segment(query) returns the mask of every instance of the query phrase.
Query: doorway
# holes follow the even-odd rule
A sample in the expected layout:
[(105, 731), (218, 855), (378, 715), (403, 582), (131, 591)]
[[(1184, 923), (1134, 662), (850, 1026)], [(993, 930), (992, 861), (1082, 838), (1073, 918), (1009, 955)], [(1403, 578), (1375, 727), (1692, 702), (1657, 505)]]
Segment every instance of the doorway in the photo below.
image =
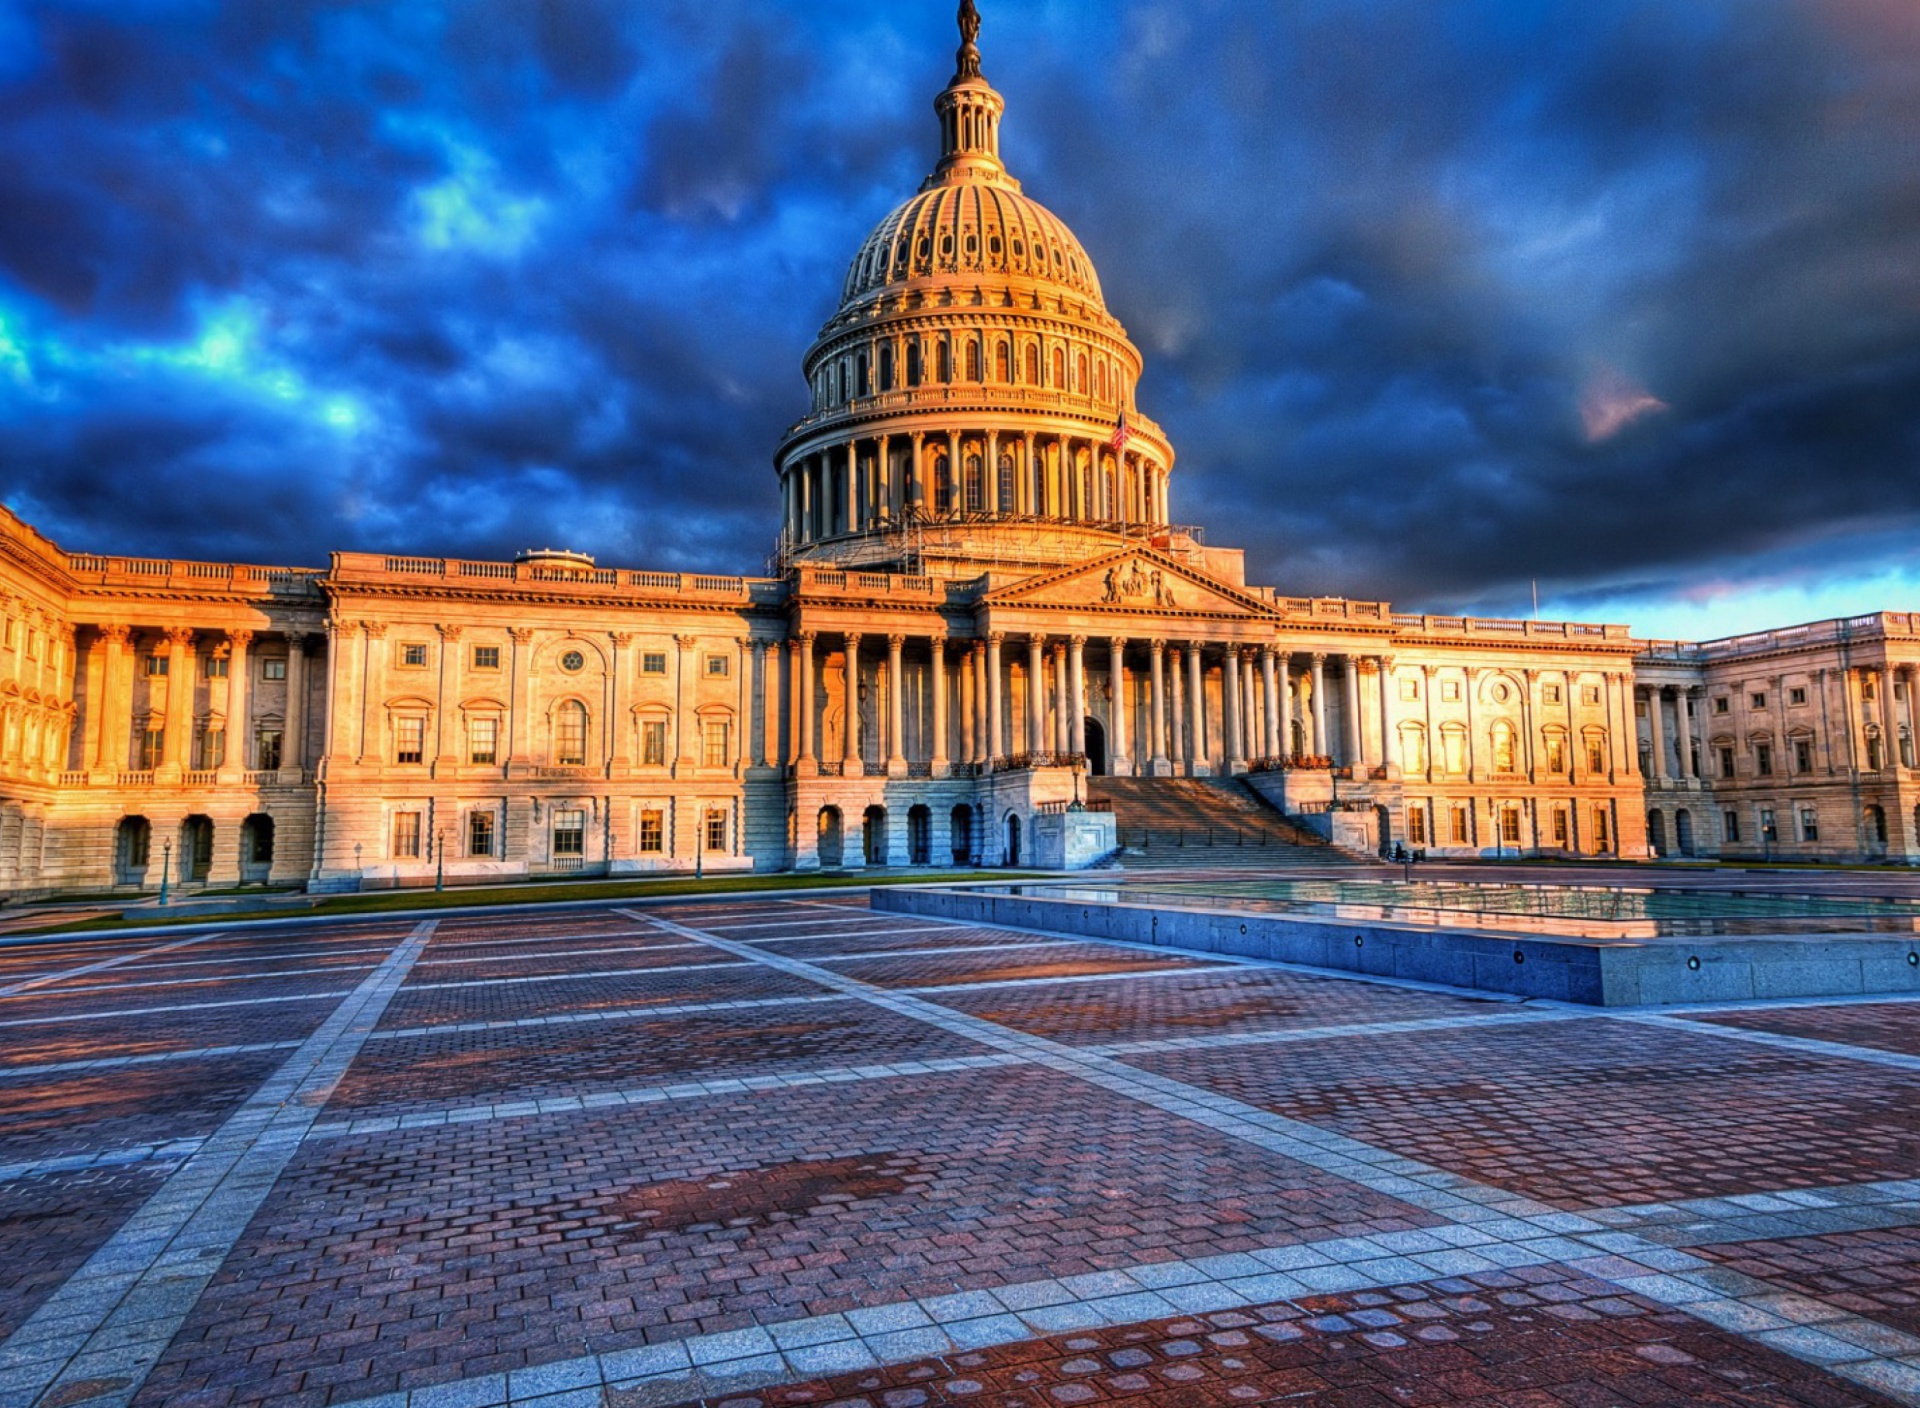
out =
[(1088, 775), (1093, 776), (1105, 776), (1107, 772), (1107, 747), (1104, 727), (1094, 717), (1087, 717), (1084, 722), (1085, 750)]

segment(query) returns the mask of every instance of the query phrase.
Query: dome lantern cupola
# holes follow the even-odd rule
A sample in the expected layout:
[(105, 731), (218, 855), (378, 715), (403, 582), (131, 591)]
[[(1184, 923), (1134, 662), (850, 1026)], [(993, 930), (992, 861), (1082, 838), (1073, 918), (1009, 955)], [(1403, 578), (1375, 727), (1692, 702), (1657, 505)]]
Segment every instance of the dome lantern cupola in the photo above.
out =
[(962, 44), (957, 52), (955, 76), (933, 102), (941, 124), (943, 156), (921, 190), (961, 180), (981, 180), (1002, 183), (1017, 191), (1020, 184), (1007, 174), (999, 156), (999, 126), (1005, 102), (983, 77), (977, 41), (981, 19), (972, 0), (964, 0), (958, 15)]

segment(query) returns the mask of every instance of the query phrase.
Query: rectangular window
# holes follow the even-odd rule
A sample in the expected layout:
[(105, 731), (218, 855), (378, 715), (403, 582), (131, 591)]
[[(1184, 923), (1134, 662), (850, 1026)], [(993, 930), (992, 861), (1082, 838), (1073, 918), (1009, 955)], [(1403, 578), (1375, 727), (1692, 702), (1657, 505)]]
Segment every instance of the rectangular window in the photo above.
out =
[(724, 655), (708, 655), (705, 660), (705, 674), (711, 678), (725, 678), (729, 676), (731, 659)]
[(1501, 834), (1504, 844), (1517, 845), (1521, 842), (1521, 818), (1519, 810), (1513, 807), (1507, 807), (1501, 811)]
[(268, 681), (284, 681), (287, 677), (287, 659), (283, 657), (269, 657), (262, 660), (262, 679)]
[(142, 732), (139, 742), (137, 766), (139, 770), (150, 771), (157, 767), (164, 754), (164, 728), (148, 728)]
[(658, 810), (644, 810), (640, 813), (639, 824), (638, 849), (641, 853), (654, 854), (660, 853), (664, 848), (664, 832), (663, 813)]
[(203, 661), (205, 677), (210, 679), (225, 678), (229, 676), (230, 660), (225, 656), (209, 656)]
[(1819, 839), (1817, 811), (1811, 806), (1803, 806), (1799, 812), (1802, 841), (1813, 842)]
[(1593, 815), (1593, 833), (1595, 849), (1600, 853), (1610, 853), (1612, 848), (1609, 813), (1603, 808), (1596, 808)]
[(419, 859), (421, 852), (422, 818), (419, 812), (398, 812), (393, 815), (391, 857), (397, 859)]
[(401, 646), (400, 664), (407, 668), (424, 668), (428, 662), (428, 647), (422, 643), (406, 643)]
[(554, 812), (553, 831), (553, 855), (556, 860), (571, 858), (578, 859), (584, 856), (584, 844), (586, 812), (577, 810), (567, 810)]
[(468, 814), (467, 839), (467, 854), (471, 857), (490, 857), (494, 854), (495, 815), (489, 811), (473, 811)]
[(666, 762), (667, 734), (667, 722), (663, 720), (645, 720), (641, 724), (642, 742), (642, 765), (664, 766)]
[(1596, 738), (1587, 739), (1587, 767), (1590, 774), (1602, 774), (1606, 769), (1605, 745), (1603, 740)]
[(1731, 843), (1738, 843), (1741, 838), (1740, 826), (1738, 812), (1731, 810), (1726, 810), (1723, 815), (1725, 840)]
[(1442, 702), (1459, 702), (1461, 695), (1461, 688), (1458, 681), (1442, 681)]
[(282, 765), (282, 731), (264, 729), (257, 732), (255, 738), (255, 768), (264, 771), (278, 771)]
[(667, 672), (667, 655), (663, 652), (646, 652), (641, 655), (641, 673), (645, 675), (657, 675), (664, 676)]
[(1552, 829), (1554, 842), (1563, 849), (1570, 844), (1570, 820), (1568, 812), (1563, 808), (1555, 808), (1552, 815)]
[(1797, 773), (1807, 773), (1813, 771), (1813, 752), (1811, 740), (1805, 739), (1793, 739), (1794, 769)]
[(469, 757), (472, 764), (491, 765), (497, 763), (497, 754), (499, 719), (489, 716), (472, 718), (469, 722)]
[(198, 768), (205, 770), (217, 769), (223, 765), (225, 756), (225, 729), (208, 729), (200, 736)]
[(1465, 773), (1465, 734), (1455, 729), (1442, 733), (1442, 759), (1445, 772), (1449, 775), (1460, 775)]
[(1562, 690), (1559, 684), (1545, 684), (1543, 688), (1543, 698), (1545, 703), (1556, 706), (1562, 702)]
[(1558, 735), (1549, 735), (1545, 741), (1545, 758), (1547, 771), (1557, 774), (1566, 772), (1566, 740)]
[(1767, 695), (1763, 692), (1751, 692), (1749, 698), (1750, 708), (1754, 710), (1764, 710), (1767, 706)]
[(708, 851), (723, 852), (727, 849), (727, 814), (720, 810), (710, 810), (705, 817), (705, 847)]
[(577, 705), (563, 705), (558, 713), (555, 724), (556, 762), (562, 766), (583, 766), (586, 761), (586, 741), (587, 717), (585, 709)]
[(501, 663), (501, 648), (497, 645), (476, 645), (472, 648), (471, 665), (475, 671), (498, 671)]
[(1584, 705), (1595, 706), (1601, 704), (1601, 687), (1597, 685), (1587, 685), (1582, 687), (1582, 701)]
[(1794, 687), (1789, 690), (1789, 704), (1796, 706), (1806, 705), (1808, 698), (1806, 687)]
[(1419, 682), (1411, 678), (1403, 678), (1400, 682), (1400, 697), (1402, 701), (1409, 702), (1417, 701), (1419, 697)]
[(1424, 846), (1428, 843), (1427, 826), (1427, 815), (1424, 807), (1416, 805), (1409, 807), (1407, 815), (1407, 832), (1409, 845)]
[(1463, 806), (1455, 806), (1452, 811), (1451, 824), (1451, 843), (1455, 845), (1469, 845), (1470, 835), (1470, 821), (1467, 809)]
[(1733, 748), (1725, 745), (1717, 749), (1720, 765), (1720, 774), (1723, 779), (1731, 779), (1735, 777), (1735, 756)]
[(396, 740), (396, 762), (403, 764), (417, 764), (423, 760), (425, 719), (418, 717), (403, 717), (395, 720)]
[(1762, 839), (1768, 842), (1774, 842), (1778, 840), (1778, 834), (1775, 813), (1771, 808), (1761, 808), (1759, 812), (1759, 825)]
[(1756, 776), (1771, 776), (1773, 771), (1771, 746), (1762, 742), (1754, 746)]
[(726, 767), (729, 763), (730, 723), (725, 720), (708, 720), (703, 725), (703, 767)]
[(1730, 698), (1723, 696), (1713, 699), (1713, 713), (1725, 715), (1730, 712)]
[(145, 657), (145, 674), (150, 677), (166, 677), (169, 673), (170, 661), (167, 656), (156, 654), (151, 654)]
[(1875, 702), (1877, 698), (1876, 685), (1872, 678), (1863, 678), (1861, 682), (1861, 697), (1864, 702)]

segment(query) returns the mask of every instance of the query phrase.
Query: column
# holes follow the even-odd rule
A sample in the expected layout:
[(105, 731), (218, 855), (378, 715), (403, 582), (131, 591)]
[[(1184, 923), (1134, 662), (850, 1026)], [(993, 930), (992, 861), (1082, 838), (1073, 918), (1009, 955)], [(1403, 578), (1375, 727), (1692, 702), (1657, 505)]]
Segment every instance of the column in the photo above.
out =
[(217, 767), (246, 771), (251, 766), (250, 737), (250, 662), (249, 647), (255, 634), (250, 630), (228, 631), (229, 642), (225, 751)]
[(961, 762), (971, 764), (978, 762), (976, 746), (978, 732), (975, 718), (976, 710), (975, 689), (977, 678), (974, 662), (974, 642), (967, 642), (963, 648), (958, 677), (958, 701), (960, 709), (959, 734)]
[(1347, 762), (1358, 768), (1365, 768), (1365, 759), (1360, 714), (1359, 657), (1349, 654), (1344, 657), (1345, 669), (1345, 694), (1343, 714), (1345, 719)]
[(987, 647), (985, 641), (975, 641), (970, 656), (974, 687), (974, 700), (973, 719), (975, 760), (984, 766), (992, 761), (992, 746), (988, 728), (989, 685), (987, 666)]
[(171, 628), (166, 633), (169, 660), (166, 696), (166, 724), (160, 768), (177, 771), (184, 768), (187, 755), (187, 744), (192, 728), (193, 679), (192, 674), (194, 632), (188, 628)]
[(857, 440), (850, 440), (846, 446), (844, 515), (846, 532), (851, 533), (859, 532), (859, 498), (857, 479)]
[(991, 762), (1000, 762), (1005, 756), (1004, 730), (1003, 685), (1004, 678), (1002, 649), (1003, 633), (995, 631), (988, 635), (986, 663), (987, 679), (987, 706), (986, 713), (987, 735), (986, 758)]
[[(963, 510), (964, 483), (960, 467), (960, 444), (958, 432), (950, 429), (946, 435), (947, 443), (946, 478), (950, 513)], [(981, 752), (980, 759), (984, 762), (985, 755)]]
[(1034, 490), (1036, 486), (1035, 459), (1035, 443), (1033, 434), (1029, 432), (1024, 435), (1024, 451), (1021, 467), (1016, 483), (1016, 501), (1020, 513), (1031, 515), (1040, 512), (1033, 501)]
[(902, 664), (904, 636), (896, 633), (888, 636), (888, 668), (887, 681), (888, 711), (888, 737), (886, 770), (888, 777), (904, 777), (907, 773), (907, 765), (904, 753), (904, 678)]
[(1086, 751), (1085, 719), (1086, 709), (1084, 648), (1087, 637), (1076, 635), (1069, 638), (1069, 708), (1070, 752), (1083, 756)]
[(1054, 646), (1052, 653), (1053, 700), (1055, 724), (1055, 753), (1063, 757), (1072, 751), (1071, 707), (1066, 644), (1062, 641)]
[(798, 462), (796, 466), (799, 480), (798, 493), (799, 518), (801, 527), (797, 538), (803, 543), (811, 540), (813, 536), (813, 458), (809, 456)]
[(116, 771), (125, 766), (130, 738), (130, 718), (119, 707), (125, 648), (131, 632), (126, 626), (115, 624), (101, 628), (99, 639), (103, 647), (102, 683), (98, 697), (89, 700), (89, 707), (97, 716), (94, 768), (104, 771)]
[(932, 744), (930, 764), (932, 776), (941, 778), (950, 774), (947, 679), (945, 669), (946, 636), (937, 634), (930, 638), (930, 656), (932, 708)]
[(1128, 776), (1132, 774), (1131, 747), (1131, 720), (1127, 697), (1127, 682), (1124, 664), (1125, 638), (1116, 636), (1110, 640), (1110, 686), (1111, 690), (1109, 770), (1115, 776)]
[(1275, 648), (1268, 646), (1261, 651), (1261, 662), (1264, 692), (1263, 705), (1263, 753), (1266, 758), (1273, 759), (1281, 757), (1280, 728), (1280, 697)]
[(528, 718), (531, 708), (528, 647), (534, 636), (532, 628), (516, 627), (509, 630), (512, 645), (511, 656), (511, 695), (510, 704), (508, 762), (512, 767), (522, 767), (528, 763)]
[(1169, 725), (1170, 769), (1173, 775), (1180, 775), (1190, 758), (1187, 741), (1184, 673), (1183, 669), (1184, 653), (1180, 647), (1175, 646), (1168, 649), (1168, 667), (1170, 679), (1170, 712)]
[(1187, 647), (1188, 681), (1188, 721), (1190, 738), (1189, 759), (1191, 776), (1209, 775), (1211, 770), (1207, 725), (1202, 647), (1199, 642), (1190, 642)]
[(797, 773), (801, 776), (817, 775), (815, 712), (815, 633), (803, 631), (791, 644), (791, 654), (794, 660), (797, 689), (792, 725), (795, 742), (795, 758)]
[[(632, 763), (633, 720), (631, 710), (631, 632), (608, 632), (611, 649), (607, 714), (607, 747), (604, 755), (608, 760), (608, 776), (623, 776), (630, 771)], [(742, 726), (749, 735), (749, 759), (755, 763), (765, 763), (764, 734), (752, 728), (752, 719), (742, 719)], [(753, 641), (753, 677), (764, 680), (764, 641)]]
[(989, 511), (997, 515), (1007, 513), (1008, 506), (1000, 502), (1000, 479), (998, 467), (998, 431), (990, 430), (987, 434), (985, 456), (983, 466), (983, 502)]
[(1167, 721), (1165, 675), (1165, 641), (1154, 639), (1149, 642), (1151, 683), (1149, 761), (1150, 776), (1166, 776), (1169, 770), (1169, 762), (1166, 752), (1166, 731)]
[(1228, 775), (1245, 770), (1245, 760), (1242, 736), (1242, 721), (1243, 715), (1238, 650), (1230, 643), (1223, 654), (1222, 667), (1222, 704), (1223, 710), (1225, 765)]
[(1275, 682), (1275, 707), (1277, 714), (1278, 757), (1290, 758), (1295, 751), (1292, 724), (1292, 703), (1289, 656), (1283, 650), (1275, 649), (1273, 655)]
[(847, 777), (860, 777), (865, 773), (860, 747), (861, 735), (859, 712), (859, 649), (861, 637), (856, 633), (847, 633), (845, 637), (845, 669), (843, 699), (843, 775)]
[(1331, 756), (1326, 724), (1324, 653), (1317, 652), (1311, 655), (1311, 713), (1313, 729), (1312, 751), (1319, 756)]
[(1656, 782), (1663, 783), (1668, 779), (1661, 700), (1662, 690), (1654, 688), (1649, 690), (1650, 751), (1653, 767), (1653, 775)]
[[(1379, 676), (1380, 748), (1381, 765), (1389, 770), (1390, 775), (1399, 769), (1396, 733), (1392, 722), (1391, 699), (1391, 678), (1393, 659), (1388, 655), (1376, 659)], [(1529, 734), (1529, 749), (1531, 753), (1533, 730), (1530, 725)]]
[[(1881, 715), (1882, 767), (1886, 770), (1898, 770), (1898, 736), (1893, 684), (1893, 670), (1884, 664), (1879, 671), (1879, 699)], [(1783, 691), (1778, 704), (1785, 705)], [(1784, 730), (1782, 730), (1782, 747), (1785, 747)]]
[(1027, 643), (1027, 751), (1035, 756), (1048, 752), (1045, 739), (1046, 695), (1044, 677), (1044, 636), (1030, 633)]
[(282, 743), (281, 782), (296, 782), (301, 780), (307, 757), (307, 702), (308, 688), (306, 669), (310, 640), (303, 634), (292, 634), (288, 640), (285, 723)]

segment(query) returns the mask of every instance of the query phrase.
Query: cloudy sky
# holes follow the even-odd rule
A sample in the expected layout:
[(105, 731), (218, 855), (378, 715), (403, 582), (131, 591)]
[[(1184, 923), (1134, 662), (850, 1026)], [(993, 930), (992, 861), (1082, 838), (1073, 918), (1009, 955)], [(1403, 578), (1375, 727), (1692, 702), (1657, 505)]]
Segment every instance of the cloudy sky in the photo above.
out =
[[(1149, 365), (1140, 398), (1176, 442), (1175, 516), (1249, 552), (1249, 575), (1287, 590), (1392, 599), (1404, 609), (1527, 612), (1536, 579), (1543, 613), (1629, 621), (1648, 634), (1714, 635), (1847, 611), (1920, 608), (1920, 4), (1880, 0), (985, 0), (985, 71), (1009, 100), (1004, 149), (1015, 174), (1079, 233)], [(778, 514), (770, 451), (805, 402), (797, 365), (865, 231), (918, 184), (936, 153), (930, 98), (952, 70), (952, 0), (866, 5), (788, 0), (229, 0), (0, 0), (0, 497), (69, 547), (317, 565), (336, 547), (498, 557), (530, 545), (572, 545), (623, 565), (758, 571)]]

